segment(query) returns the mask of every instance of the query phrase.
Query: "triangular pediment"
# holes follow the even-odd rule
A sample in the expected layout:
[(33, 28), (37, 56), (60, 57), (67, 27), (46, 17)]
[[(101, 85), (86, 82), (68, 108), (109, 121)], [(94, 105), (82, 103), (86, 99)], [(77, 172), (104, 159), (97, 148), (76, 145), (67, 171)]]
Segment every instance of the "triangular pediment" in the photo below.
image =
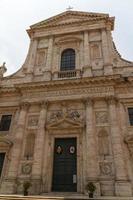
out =
[(54, 122), (52, 123), (47, 125), (47, 129), (70, 129), (81, 128), (82, 126), (83, 125), (79, 122), (75, 122), (70, 120), (66, 118), (60, 120), (56, 122)]
[(105, 19), (109, 18), (109, 15), (108, 14), (92, 13), (87, 12), (73, 11), (68, 11), (64, 12), (60, 14), (43, 21), (40, 22), (31, 26), (32, 29), (37, 28), (47, 27), (54, 26), (58, 26), (68, 24), (78, 23), (86, 21), (99, 20)]

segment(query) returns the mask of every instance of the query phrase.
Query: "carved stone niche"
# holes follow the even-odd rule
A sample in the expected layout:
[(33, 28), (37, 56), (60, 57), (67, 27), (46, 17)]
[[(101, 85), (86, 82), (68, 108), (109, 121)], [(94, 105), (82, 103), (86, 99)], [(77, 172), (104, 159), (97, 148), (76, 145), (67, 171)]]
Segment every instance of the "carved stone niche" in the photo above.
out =
[(133, 135), (127, 135), (124, 140), (128, 147), (130, 154), (133, 160)]

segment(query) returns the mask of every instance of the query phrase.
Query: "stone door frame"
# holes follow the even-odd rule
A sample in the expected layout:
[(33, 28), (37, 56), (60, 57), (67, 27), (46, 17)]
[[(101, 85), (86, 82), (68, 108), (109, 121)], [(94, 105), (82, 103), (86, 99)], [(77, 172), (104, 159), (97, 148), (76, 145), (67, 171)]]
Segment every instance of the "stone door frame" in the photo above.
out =
[(47, 181), (48, 187), (47, 185), (48, 192), (51, 192), (52, 190), (52, 186), (53, 172), (53, 168), (54, 162), (53, 164), (54, 158), (54, 150), (55, 138), (76, 138), (77, 142), (77, 192), (80, 193), (84, 191), (83, 186), (83, 152), (82, 145), (83, 141), (82, 135), (83, 137), (81, 130), (65, 130), (61, 129), (63, 130), (52, 130), (47, 132), (48, 144), (49, 148), (48, 149), (47, 161), (46, 162), (50, 164), (46, 165), (50, 167), (48, 170), (47, 175)]

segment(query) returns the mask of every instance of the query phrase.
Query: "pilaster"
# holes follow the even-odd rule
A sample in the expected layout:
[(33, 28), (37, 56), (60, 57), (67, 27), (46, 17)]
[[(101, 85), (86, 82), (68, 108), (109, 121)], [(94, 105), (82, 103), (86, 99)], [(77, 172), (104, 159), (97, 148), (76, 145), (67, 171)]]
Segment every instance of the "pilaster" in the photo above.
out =
[[(38, 181), (38, 184), (41, 184), (42, 174), (43, 155), (45, 153), (44, 150), (44, 141), (46, 136), (44, 135), (46, 135), (45, 130), (46, 117), (47, 109), (47, 102), (41, 102), (40, 107), (41, 107), (40, 114), (39, 118), (38, 127), (36, 138), (35, 144), (34, 155), (34, 162), (32, 168), (32, 176), (33, 182), (36, 181)], [(40, 193), (40, 191), (37, 192)], [(40, 187), (41, 189), (41, 186)]]
[(23, 137), (25, 129), (25, 126), (26, 118), (29, 106), (29, 105), (30, 104), (25, 102), (20, 104), (20, 111), (19, 115), (16, 129), (15, 140), (11, 155), (11, 159), (9, 164), (8, 175), (8, 180), (12, 180), (11, 185), (9, 183), (7, 184), (11, 186), (9, 188), (13, 191), (10, 193), (12, 193), (16, 192), (14, 191), (14, 187), (15, 181), (18, 175), (19, 161), (20, 163), (21, 155), (23, 141)]
[(36, 56), (36, 53), (38, 44), (38, 40), (36, 39), (31, 39), (31, 42), (29, 52), (30, 50), (29, 58), (27, 62), (28, 68), (27, 72), (30, 74), (31, 73), (33, 73)]
[(103, 53), (104, 65), (104, 75), (112, 75), (113, 73), (113, 68), (112, 70), (110, 55), (111, 57), (109, 50), (108, 38), (107, 34), (107, 30), (106, 29), (102, 29), (102, 35), (101, 33), (102, 37), (102, 49)]
[(89, 35), (88, 31), (85, 31), (84, 34), (84, 68), (83, 66), (84, 72), (84, 76), (87, 77), (92, 76), (92, 71), (90, 61), (90, 54), (89, 39)]
[(117, 100), (113, 97), (108, 100), (109, 107), (110, 123), (111, 136), (113, 149), (114, 160), (115, 166), (115, 177), (116, 175), (115, 190), (116, 196), (132, 196), (131, 184), (130, 184), (127, 172), (127, 167), (124, 158), (124, 154), (122, 146), (122, 142), (121, 133), (118, 120), (117, 111)]
[(97, 179), (98, 173), (98, 163), (96, 151), (96, 140), (95, 136), (94, 119), (93, 102), (91, 99), (87, 99), (86, 104), (86, 149), (87, 161), (86, 159), (87, 165), (87, 172), (86, 177), (87, 175), (87, 180), (92, 181)]

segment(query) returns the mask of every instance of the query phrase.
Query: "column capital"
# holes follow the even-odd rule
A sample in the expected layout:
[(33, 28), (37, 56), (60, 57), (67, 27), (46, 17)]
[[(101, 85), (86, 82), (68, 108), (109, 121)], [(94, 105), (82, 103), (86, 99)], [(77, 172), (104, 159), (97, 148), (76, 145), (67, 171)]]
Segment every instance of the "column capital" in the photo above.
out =
[(107, 97), (106, 99), (109, 105), (116, 105), (118, 103), (118, 99), (114, 96), (109, 96), (111, 97)]
[(90, 98), (86, 98), (84, 101), (85, 105), (88, 106), (93, 106), (94, 102), (94, 99)]
[(30, 105), (30, 103), (28, 102), (21, 102), (20, 105), (21, 110), (28, 110), (28, 109)]
[(42, 109), (47, 109), (48, 105), (48, 101), (43, 100), (45, 101), (40, 101), (39, 104), (40, 105)]

